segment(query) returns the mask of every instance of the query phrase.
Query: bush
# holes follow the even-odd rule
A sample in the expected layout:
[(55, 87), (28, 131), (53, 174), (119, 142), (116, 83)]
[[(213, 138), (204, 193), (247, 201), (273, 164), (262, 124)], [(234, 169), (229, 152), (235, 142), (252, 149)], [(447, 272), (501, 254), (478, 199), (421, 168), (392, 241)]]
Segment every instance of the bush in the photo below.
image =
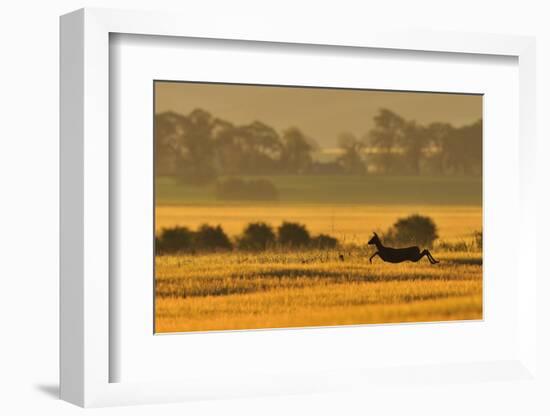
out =
[(480, 250), (484, 249), (483, 248), (483, 234), (482, 230), (479, 230), (474, 232), (474, 243), (476, 248)]
[(188, 229), (189, 228), (176, 226), (176, 227), (161, 230), (160, 236), (155, 239), (155, 250), (157, 254), (168, 253), (172, 253), (180, 251), (187, 251), (191, 249), (193, 245), (193, 232)]
[(281, 246), (294, 248), (303, 247), (309, 245), (310, 241), (310, 237), (309, 233), (304, 225), (296, 223), (283, 222), (283, 223), (278, 229), (278, 241)]
[(205, 224), (203, 224), (194, 234), (194, 247), (199, 250), (207, 251), (230, 250), (233, 248), (232, 244), (228, 237), (219, 225), (215, 227)]
[(252, 180), (248, 182), (248, 194), (250, 198), (255, 200), (270, 201), (278, 200), (279, 196), (278, 191), (274, 184), (268, 180), (264, 179), (259, 179), (257, 180)]
[(273, 183), (264, 179), (260, 179), (247, 181), (239, 178), (231, 178), (224, 181), (217, 181), (215, 193), (217, 199), (224, 200), (244, 200), (269, 201), (278, 200), (279, 195), (277, 189)]
[(242, 236), (238, 240), (238, 248), (246, 250), (264, 250), (275, 244), (275, 234), (270, 226), (264, 223), (258, 222), (260, 223), (252, 223), (248, 224), (244, 231)]
[(426, 247), (432, 247), (433, 243), (438, 237), (437, 232), (437, 228), (433, 220), (429, 217), (419, 215), (415, 214), (408, 217), (399, 219), (388, 231), (384, 237), (384, 241), (390, 242), (401, 245), (410, 244)]
[(315, 249), (332, 249), (338, 246), (338, 240), (335, 238), (331, 236), (325, 234), (321, 234), (317, 236), (316, 236), (311, 239), (310, 246)]

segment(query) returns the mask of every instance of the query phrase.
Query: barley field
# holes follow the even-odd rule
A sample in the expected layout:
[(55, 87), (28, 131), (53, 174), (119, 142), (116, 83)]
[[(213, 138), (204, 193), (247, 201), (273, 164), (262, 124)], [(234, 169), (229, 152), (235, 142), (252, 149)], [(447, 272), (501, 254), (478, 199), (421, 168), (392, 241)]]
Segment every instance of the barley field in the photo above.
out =
[[(451, 196), (461, 189), (462, 182), (441, 182), (434, 188), (422, 188), (428, 181), (424, 178), (414, 180), (402, 179), (394, 181), (391, 195), (402, 190), (399, 200), (386, 200), (382, 192), (368, 197), (358, 188), (361, 198), (348, 188), (344, 193), (336, 181), (326, 188), (318, 178), (299, 178), (295, 181), (301, 192), (294, 191), (289, 178), (276, 178), (282, 190), (281, 200), (270, 203), (260, 202), (222, 202), (213, 200), (205, 190), (178, 189), (173, 183), (159, 182), (155, 213), (156, 231), (179, 225), (195, 229), (202, 224), (221, 225), (226, 233), (234, 240), (248, 223), (261, 220), (275, 228), (284, 221), (294, 221), (305, 224), (312, 234), (326, 233), (339, 239), (340, 246), (334, 249), (320, 250), (290, 250), (276, 249), (260, 252), (233, 251), (213, 253), (204, 252), (157, 255), (155, 275), (155, 332), (161, 333), (386, 323), (461, 320), (475, 320), (483, 318), (482, 252), (468, 244), (459, 250), (451, 250), (453, 242), (469, 243), (474, 232), (482, 229), (482, 209), (479, 196), (481, 188), (470, 184), (463, 187), (473, 194), (462, 193), (463, 203), (424, 203), (447, 189)], [(431, 217), (437, 225), (439, 238), (430, 252), (441, 262), (432, 266), (425, 258), (416, 263), (407, 262), (398, 264), (384, 263), (377, 257), (370, 264), (369, 259), (376, 249), (366, 244), (373, 231), (384, 231), (399, 218), (416, 213)], [(410, 191), (411, 184), (423, 189), (415, 193)], [(330, 194), (330, 201), (322, 199), (325, 193)]]
[(389, 264), (374, 260), (370, 265), (367, 250), (355, 250), (344, 254), (344, 262), (331, 251), (311, 251), (299, 253), (269, 252), (254, 255), (239, 253), (167, 256), (158, 256), (156, 260), (156, 332), (171, 332), (337, 325), (482, 319), (482, 278), (481, 253), (438, 253), (439, 265), (430, 265), (427, 260), (416, 263)]

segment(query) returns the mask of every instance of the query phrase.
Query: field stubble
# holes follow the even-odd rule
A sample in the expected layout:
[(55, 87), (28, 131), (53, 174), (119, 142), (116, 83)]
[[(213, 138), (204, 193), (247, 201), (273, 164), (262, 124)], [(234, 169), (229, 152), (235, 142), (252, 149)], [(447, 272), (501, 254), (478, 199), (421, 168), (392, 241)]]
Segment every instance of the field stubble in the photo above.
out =
[(156, 332), (174, 332), (339, 325), (482, 319), (482, 276), (481, 253), (461, 252), (437, 253), (441, 263), (434, 266), (423, 260), (417, 263), (387, 264), (377, 259), (370, 265), (368, 258), (369, 250), (352, 250), (344, 253), (344, 261), (339, 260), (337, 252), (329, 251), (242, 253), (234, 252), (213, 254), (162, 256), (156, 257)]
[(267, 177), (280, 192), (279, 202), (232, 202), (215, 200), (213, 187), (194, 187), (178, 185), (172, 178), (159, 178), (156, 182), (155, 226), (158, 233), (162, 228), (178, 225), (195, 229), (204, 223), (219, 224), (232, 239), (240, 235), (247, 223), (263, 221), (275, 228), (285, 221), (304, 223), (312, 234), (325, 233), (338, 238), (343, 247), (356, 247), (343, 250), (344, 261), (339, 261), (339, 251), (276, 252), (249, 253), (239, 252), (169, 256), (157, 256), (156, 261), (156, 301), (155, 328), (157, 332), (172, 332), (406, 322), (482, 319), (482, 252), (443, 252), (436, 247), (431, 253), (442, 262), (431, 266), (425, 258), (417, 263), (388, 264), (376, 259), (371, 264), (367, 261), (372, 249), (362, 249), (374, 231), (385, 232), (397, 219), (416, 213), (431, 217), (437, 225), (440, 241), (451, 243), (471, 240), (473, 232), (482, 229), (481, 177), (401, 177), (369, 176), (361, 177), (335, 176), (319, 177), (294, 175)]

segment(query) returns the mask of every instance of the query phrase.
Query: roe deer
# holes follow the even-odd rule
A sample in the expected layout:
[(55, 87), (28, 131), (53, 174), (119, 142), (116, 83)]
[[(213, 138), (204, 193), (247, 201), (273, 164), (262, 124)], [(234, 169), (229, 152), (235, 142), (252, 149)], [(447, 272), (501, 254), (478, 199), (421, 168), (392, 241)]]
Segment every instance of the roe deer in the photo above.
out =
[(398, 263), (406, 261), (418, 262), (422, 257), (426, 256), (432, 265), (440, 262), (435, 260), (429, 251), (425, 249), (421, 252), (419, 247), (415, 246), (404, 248), (392, 248), (383, 246), (378, 236), (375, 232), (374, 235), (367, 244), (376, 246), (377, 250), (369, 259), (371, 264), (373, 258), (378, 255), (383, 261), (393, 263)]

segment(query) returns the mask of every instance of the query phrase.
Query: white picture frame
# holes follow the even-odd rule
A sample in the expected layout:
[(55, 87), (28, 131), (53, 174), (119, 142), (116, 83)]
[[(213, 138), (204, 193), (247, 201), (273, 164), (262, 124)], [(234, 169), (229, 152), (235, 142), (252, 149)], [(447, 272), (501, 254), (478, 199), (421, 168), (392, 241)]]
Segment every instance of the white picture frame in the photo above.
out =
[[(371, 29), (357, 33), (352, 30), (329, 34), (320, 28), (307, 31), (244, 20), (237, 25), (222, 19), (206, 27), (199, 21), (175, 14), (95, 9), (83, 9), (61, 17), (61, 311), (60, 361), (61, 365), (61, 398), (82, 407), (192, 400), (200, 398), (242, 397), (274, 394), (337, 391), (406, 382), (412, 380), (477, 382), (498, 375), (510, 380), (537, 382), (536, 293), (537, 269), (530, 248), (536, 240), (535, 173), (535, 40), (529, 37), (458, 33), (400, 32)], [(335, 47), (373, 48), (459, 54), (505, 55), (518, 58), (519, 72), (519, 202), (518, 266), (523, 270), (517, 293), (517, 353), (505, 360), (456, 364), (424, 365), (421, 361), (415, 369), (369, 368), (369, 372), (346, 369), (335, 369), (324, 377), (314, 373), (297, 375), (288, 372), (264, 378), (239, 378), (233, 373), (224, 373), (215, 378), (192, 378), (181, 381), (112, 382), (111, 366), (119, 358), (110, 347), (110, 311), (114, 308), (109, 279), (112, 265), (109, 249), (111, 220), (110, 213), (110, 172), (114, 169), (109, 150), (109, 102), (110, 86), (109, 63), (109, 36), (121, 34), (230, 40), (287, 44), (328, 45)]]

